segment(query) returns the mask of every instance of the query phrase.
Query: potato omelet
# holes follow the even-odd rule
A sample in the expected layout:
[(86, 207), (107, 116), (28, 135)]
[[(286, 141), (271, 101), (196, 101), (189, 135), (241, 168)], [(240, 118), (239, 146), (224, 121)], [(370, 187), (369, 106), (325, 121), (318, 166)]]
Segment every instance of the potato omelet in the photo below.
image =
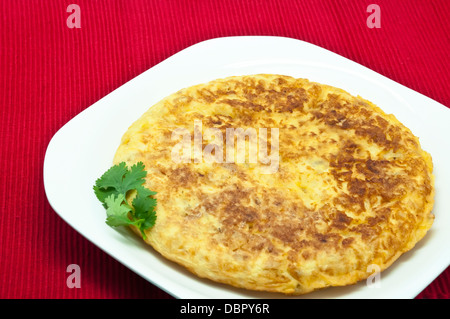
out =
[(307, 293), (320, 288), (353, 284), (370, 276), (374, 264), (381, 272), (423, 238), (433, 223), (434, 180), (431, 156), (421, 148), (418, 138), (392, 115), (386, 114), (371, 102), (334, 87), (282, 75), (260, 74), (225, 78), (183, 89), (155, 104), (124, 133), (113, 163), (126, 162), (129, 166), (142, 160), (147, 170), (146, 187), (157, 192), (156, 224), (146, 232), (146, 242), (165, 257), (185, 267), (200, 277), (242, 288), (296, 295)]

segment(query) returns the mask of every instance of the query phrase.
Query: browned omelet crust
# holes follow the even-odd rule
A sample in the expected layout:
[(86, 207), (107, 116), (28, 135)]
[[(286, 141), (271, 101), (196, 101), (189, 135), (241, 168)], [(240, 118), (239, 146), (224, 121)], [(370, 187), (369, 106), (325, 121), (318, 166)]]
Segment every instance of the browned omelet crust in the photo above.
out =
[[(400, 255), (414, 247), (430, 228), (434, 219), (432, 212), (434, 193), (431, 156), (421, 149), (418, 138), (395, 118), (368, 101), (337, 88), (283, 75), (260, 74), (225, 78), (184, 89), (164, 99), (152, 107), (125, 132), (113, 163), (124, 161), (130, 165), (142, 160), (148, 172), (146, 186), (158, 193), (157, 220), (155, 226), (147, 232), (147, 242), (165, 257), (182, 265), (200, 277), (242, 288), (291, 294), (303, 294), (323, 287), (349, 285), (366, 278), (374, 272), (367, 267), (374, 264), (383, 270), (390, 266)], [(193, 120), (202, 120), (203, 129), (214, 127), (223, 131), (227, 128), (279, 128), (279, 168), (275, 174), (261, 174), (262, 163), (174, 163), (170, 152), (179, 140), (172, 140), (172, 132), (177, 128), (188, 128), (193, 135)]]

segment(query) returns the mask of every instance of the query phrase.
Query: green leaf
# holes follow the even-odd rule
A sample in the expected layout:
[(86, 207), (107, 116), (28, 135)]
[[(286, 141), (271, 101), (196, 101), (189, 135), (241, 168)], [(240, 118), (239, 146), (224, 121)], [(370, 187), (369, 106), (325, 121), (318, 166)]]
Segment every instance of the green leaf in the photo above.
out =
[(121, 194), (126, 196), (127, 192), (141, 186), (145, 181), (146, 173), (144, 164), (140, 162), (132, 166), (130, 170), (128, 170), (125, 162), (121, 162), (121, 163), (112, 167), (97, 180), (94, 186), (94, 191), (97, 198), (104, 204), (106, 197), (112, 194), (116, 195)]
[[(144, 239), (146, 239), (145, 230), (154, 226), (156, 219), (156, 214), (155, 209), (157, 202), (152, 196), (158, 194), (150, 190), (143, 186), (147, 174), (143, 162), (138, 162), (128, 169), (125, 162), (121, 163), (112, 167), (101, 176), (96, 182), (93, 188), (95, 194), (106, 210), (107, 217), (105, 222), (111, 227), (135, 225), (140, 231)], [(131, 205), (126, 201), (127, 193), (132, 190), (136, 190), (136, 196)]]
[(105, 200), (105, 203), (107, 207), (106, 213), (107, 215), (106, 223), (110, 226), (125, 226), (135, 224), (135, 222), (131, 220), (128, 216), (132, 209), (128, 204), (126, 204), (124, 196), (122, 194), (116, 195), (118, 196), (112, 195), (108, 196)]
[[(136, 217), (136, 218), (148, 220), (149, 218), (149, 222), (145, 223), (145, 225), (149, 225), (153, 226), (154, 222), (154, 218), (156, 214), (154, 209), (156, 205), (156, 199), (148, 197), (137, 195), (133, 201), (134, 213)], [(153, 223), (151, 223), (151, 220), (153, 220)], [(149, 227), (143, 228), (145, 229)]]
[(136, 189), (139, 195), (146, 197), (155, 195), (158, 193), (153, 191), (152, 191), (147, 188), (143, 186), (140, 186), (136, 188)]
[(122, 181), (121, 188), (121, 190), (124, 195), (130, 190), (135, 189), (140, 186), (145, 182), (145, 178), (147, 174), (144, 164), (142, 162), (138, 162), (138, 163), (132, 166), (130, 170), (126, 173)]
[(111, 187), (109, 187), (105, 189), (98, 187), (100, 186), (94, 185), (93, 189), (96, 196), (102, 203), (105, 208), (107, 208), (107, 206), (105, 202), (106, 198), (111, 195), (118, 195), (120, 194), (115, 188)]
[(119, 191), (122, 184), (122, 181), (125, 175), (128, 171), (127, 167), (125, 162), (121, 162), (120, 164), (112, 166), (109, 170), (108, 170), (98, 179), (97, 180), (95, 184), (98, 188), (101, 188), (106, 189), (111, 187)]

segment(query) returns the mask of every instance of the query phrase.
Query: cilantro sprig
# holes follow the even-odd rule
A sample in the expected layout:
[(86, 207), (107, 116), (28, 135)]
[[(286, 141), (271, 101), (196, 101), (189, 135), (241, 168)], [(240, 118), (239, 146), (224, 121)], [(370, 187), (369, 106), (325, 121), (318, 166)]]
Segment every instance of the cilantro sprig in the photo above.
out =
[[(106, 210), (106, 224), (113, 227), (134, 225), (140, 230), (143, 238), (146, 239), (146, 235), (144, 231), (154, 226), (156, 219), (156, 214), (155, 209), (157, 202), (153, 195), (158, 194), (150, 190), (143, 186), (147, 173), (144, 165), (141, 161), (135, 164), (128, 169), (125, 162), (121, 163), (113, 166), (97, 179), (93, 188), (96, 196), (103, 205)], [(135, 195), (131, 204), (126, 200)]]

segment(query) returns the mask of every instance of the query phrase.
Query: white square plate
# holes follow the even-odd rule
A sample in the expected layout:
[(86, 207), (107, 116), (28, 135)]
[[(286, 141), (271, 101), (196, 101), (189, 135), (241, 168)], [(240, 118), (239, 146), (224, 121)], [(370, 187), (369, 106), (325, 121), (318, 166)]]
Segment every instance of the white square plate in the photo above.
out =
[(106, 213), (92, 190), (94, 183), (112, 164), (112, 160), (121, 138), (130, 125), (150, 107), (164, 97), (185, 87), (228, 76), (263, 73), (274, 73), (300, 77), (341, 88), (352, 94), (361, 96), (371, 101), (388, 113), (392, 113), (419, 137), (423, 148), (432, 155), (436, 177), (435, 222), (427, 235), (414, 249), (400, 257), (390, 268), (381, 274), (380, 284), (378, 288), (368, 285), (364, 281), (352, 286), (329, 288), (296, 298), (414, 298), (450, 264), (450, 251), (447, 246), (450, 241), (450, 138), (450, 109), (369, 69), (327, 50), (302, 41), (288, 38), (258, 36), (254, 37), (234, 37), (213, 39), (196, 44), (176, 54), (138, 76), (103, 98), (76, 116), (58, 131), (49, 143), (44, 162), (44, 186), (50, 205), (63, 219), (86, 238), (117, 260), (141, 276), (177, 298), (287, 298), (283, 295), (242, 290), (198, 278), (179, 266), (165, 259), (125, 228), (111, 228), (105, 224)]

